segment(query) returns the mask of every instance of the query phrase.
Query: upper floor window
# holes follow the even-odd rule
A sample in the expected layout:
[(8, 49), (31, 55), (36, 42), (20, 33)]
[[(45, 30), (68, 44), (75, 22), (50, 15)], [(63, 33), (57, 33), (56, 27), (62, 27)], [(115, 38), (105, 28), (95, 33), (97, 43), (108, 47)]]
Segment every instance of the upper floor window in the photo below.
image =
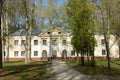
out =
[(106, 44), (105, 43), (105, 39), (102, 39), (101, 42), (102, 45)]
[(47, 40), (43, 40), (43, 45), (47, 45)]
[(65, 41), (64, 39), (62, 42), (63, 45), (66, 45), (67, 43), (66, 39)]
[(18, 46), (18, 40), (14, 40), (14, 45), (17, 46)]
[(50, 34), (50, 32), (46, 33), (49, 34)]
[(18, 51), (14, 51), (14, 56), (17, 57), (18, 55)]
[(57, 41), (56, 40), (52, 40), (52, 45), (57, 45)]
[(102, 50), (102, 55), (106, 55), (106, 50)]
[(25, 40), (21, 40), (21, 45), (25, 45)]
[(34, 45), (38, 45), (38, 40), (34, 40)]
[(38, 51), (34, 51), (34, 56), (38, 56)]
[(58, 32), (58, 34), (61, 34), (61, 32)]
[(25, 51), (21, 51), (21, 56), (25, 56)]

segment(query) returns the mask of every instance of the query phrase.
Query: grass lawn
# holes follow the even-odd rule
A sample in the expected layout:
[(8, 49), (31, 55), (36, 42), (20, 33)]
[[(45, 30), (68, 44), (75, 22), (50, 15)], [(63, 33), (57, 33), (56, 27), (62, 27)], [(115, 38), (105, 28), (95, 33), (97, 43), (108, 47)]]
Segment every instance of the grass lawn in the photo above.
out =
[(9, 63), (5, 63), (3, 64), (4, 68), (4, 70), (0, 72), (0, 80), (47, 80), (47, 78), (51, 77), (49, 75), (49, 71), (50, 65), (46, 63), (48, 62), (44, 61), (33, 61), (29, 64), (24, 64), (24, 61), (10, 61)]
[(120, 76), (120, 60), (112, 60), (111, 65), (111, 69), (110, 73), (108, 72), (107, 65), (107, 61), (103, 60), (96, 60), (96, 67), (92, 67), (85, 65), (87, 66), (80, 66), (79, 63), (74, 60), (70, 60), (72, 61), (68, 61), (67, 64), (72, 67), (76, 70), (84, 74), (89, 75), (95, 75), (93, 76), (97, 75), (95, 76), (100, 75), (98, 76), (102, 75), (101, 76), (103, 75), (106, 76), (104, 75), (109, 76)]

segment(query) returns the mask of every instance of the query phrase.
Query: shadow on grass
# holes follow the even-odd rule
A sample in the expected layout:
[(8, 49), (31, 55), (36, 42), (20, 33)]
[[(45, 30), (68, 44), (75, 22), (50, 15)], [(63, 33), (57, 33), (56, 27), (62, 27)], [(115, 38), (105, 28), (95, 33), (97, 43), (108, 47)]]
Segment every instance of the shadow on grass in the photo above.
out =
[[(24, 65), (26, 64), (16, 65), (11, 66), (13, 65), (8, 66), (7, 65), (2, 73), (1, 75), (0, 73), (0, 77), (13, 76), (13, 79), (10, 80), (15, 80), (14, 77), (15, 76), (16, 77), (20, 77), (21, 79), (22, 80), (46, 80), (44, 79), (49, 78), (49, 76), (47, 72), (48, 72), (47, 69), (48, 68), (50, 67), (50, 64), (47, 64), (47, 62), (33, 62), (35, 63), (28, 64)], [(8, 64), (12, 63), (10, 64), (15, 63), (17, 62), (15, 62), (11, 62)]]
[(67, 63), (67, 64), (73, 68), (81, 73), (86, 75), (99, 76), (119, 76), (120, 74), (120, 67), (119, 69), (113, 66), (111, 66), (111, 71), (108, 71), (108, 69), (106, 65), (105, 67), (105, 63), (102, 62), (98, 64), (98, 62), (96, 66), (97, 67), (91, 67), (87, 65), (83, 66), (79, 65), (76, 61), (71, 61)]

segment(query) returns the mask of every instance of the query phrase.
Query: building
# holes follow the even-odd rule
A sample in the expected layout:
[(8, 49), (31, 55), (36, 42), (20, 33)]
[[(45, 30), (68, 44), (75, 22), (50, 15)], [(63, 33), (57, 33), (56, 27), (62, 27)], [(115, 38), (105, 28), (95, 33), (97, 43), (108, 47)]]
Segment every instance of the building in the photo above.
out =
[[(72, 36), (68, 33), (57, 27), (53, 27), (45, 31), (41, 32), (38, 30), (36, 30), (32, 31), (31, 36), (32, 34), (31, 41), (31, 59), (34, 60), (46, 60), (51, 58), (54, 59), (61, 59), (65, 58), (69, 59), (77, 57), (76, 56), (75, 51), (74, 51), (72, 46), (71, 44), (71, 40)], [(24, 60), (25, 56), (25, 41), (26, 37), (25, 34), (26, 34), (24, 29), (20, 29), (9, 35), (10, 42), (9, 43), (9, 47), (5, 46), (4, 54), (4, 59), (6, 59), (7, 55), (8, 51), (9, 52), (9, 56), (8, 54), (9, 60)], [(95, 47), (95, 51), (94, 51), (96, 59), (97, 58), (106, 58), (106, 53), (104, 40), (103, 35), (95, 35), (96, 41), (97, 41), (97, 45)], [(118, 58), (119, 56), (119, 49), (118, 44), (115, 40), (117, 39), (112, 35), (111, 34), (109, 43), (111, 47), (110, 48), (110, 52), (111, 52), (110, 56), (113, 58)]]

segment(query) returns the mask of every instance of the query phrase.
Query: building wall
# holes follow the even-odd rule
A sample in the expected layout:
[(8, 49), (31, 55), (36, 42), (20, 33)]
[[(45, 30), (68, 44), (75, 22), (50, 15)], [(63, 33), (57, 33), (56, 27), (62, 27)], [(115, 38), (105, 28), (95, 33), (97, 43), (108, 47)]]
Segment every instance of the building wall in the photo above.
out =
[[(31, 45), (31, 58), (40, 60), (43, 59), (42, 56), (42, 51), (45, 50), (47, 51), (47, 57), (52, 57), (53, 54), (50, 51), (50, 38), (49, 36), (43, 37), (45, 36), (32, 36)], [(21, 51), (25, 51), (25, 46), (21, 46), (21, 40), (25, 40), (25, 36), (11, 36), (10, 39), (9, 55), (9, 58), (12, 59), (24, 59), (24, 56), (21, 56)], [(60, 58), (62, 57), (63, 50), (66, 50), (67, 52), (67, 57), (74, 57), (72, 58), (76, 57), (76, 53), (75, 55), (71, 55), (71, 51), (73, 50), (71, 43), (70, 45), (71, 37), (67, 36), (66, 37), (62, 37), (58, 36), (56, 39), (57, 41), (57, 45), (52, 46), (53, 49), (56, 50), (57, 50), (57, 57)], [(95, 57), (101, 58), (105, 58), (106, 56), (106, 52), (103, 56), (102, 51), (103, 50), (105, 50), (105, 45), (101, 44), (101, 40), (104, 39), (103, 35), (95, 35), (96, 43), (95, 49), (94, 51)], [(114, 40), (116, 40), (114, 36), (112, 35), (111, 34), (109, 43), (110, 47), (110, 57), (114, 58), (118, 58), (119, 57), (118, 53), (119, 55), (119, 50), (117, 42)], [(47, 40), (47, 45), (43, 45), (42, 40)], [(14, 44), (14, 40), (18, 40), (18, 44), (16, 47)], [(62, 44), (62, 40), (66, 40), (67, 42), (67, 44), (65, 45)], [(34, 45), (34, 40), (38, 40), (38, 45)], [(36, 56), (34, 56), (34, 51), (38, 51), (38, 55)], [(14, 53), (16, 51), (18, 51), (18, 56), (15, 56)], [(5, 45), (5, 52), (7, 56), (7, 48)]]

